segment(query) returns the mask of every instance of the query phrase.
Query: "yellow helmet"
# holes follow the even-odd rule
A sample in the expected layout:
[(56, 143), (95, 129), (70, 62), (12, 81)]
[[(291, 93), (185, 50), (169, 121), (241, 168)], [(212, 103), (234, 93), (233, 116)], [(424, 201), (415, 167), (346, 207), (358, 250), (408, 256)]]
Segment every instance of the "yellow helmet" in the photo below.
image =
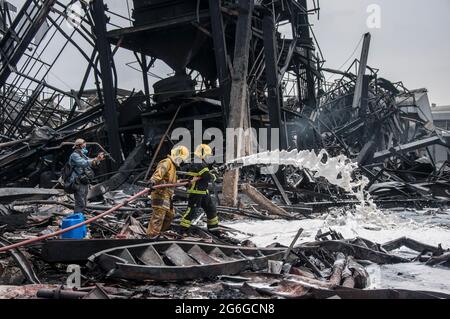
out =
[(200, 144), (196, 149), (194, 153), (197, 157), (203, 160), (204, 159), (207, 157), (212, 155), (212, 150), (210, 146), (206, 144)]
[(171, 151), (171, 156), (170, 154), (171, 159), (178, 165), (182, 163), (180, 162), (186, 161), (189, 157), (189, 151), (187, 147), (183, 146), (175, 146)]

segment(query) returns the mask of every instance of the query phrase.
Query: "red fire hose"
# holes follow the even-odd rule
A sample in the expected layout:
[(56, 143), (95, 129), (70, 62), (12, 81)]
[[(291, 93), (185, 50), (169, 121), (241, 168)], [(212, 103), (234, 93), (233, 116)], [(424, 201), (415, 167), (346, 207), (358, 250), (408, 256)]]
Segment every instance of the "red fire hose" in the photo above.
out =
[[(146, 194), (152, 190), (150, 188), (146, 188), (140, 192), (139, 192), (132, 196), (122, 203), (117, 205), (110, 209), (102, 213), (83, 222), (55, 232), (38, 237), (22, 241), (8, 246), (0, 247), (0, 252), (4, 252), (13, 249), (21, 247), (53, 237), (55, 237), (72, 230), (91, 223), (111, 213), (116, 211), (131, 202), (142, 196), (146, 195)], [(152, 189), (168, 188), (172, 188), (180, 186), (185, 186), (190, 182), (182, 182), (184, 183), (168, 184), (162, 184), (153, 186)]]

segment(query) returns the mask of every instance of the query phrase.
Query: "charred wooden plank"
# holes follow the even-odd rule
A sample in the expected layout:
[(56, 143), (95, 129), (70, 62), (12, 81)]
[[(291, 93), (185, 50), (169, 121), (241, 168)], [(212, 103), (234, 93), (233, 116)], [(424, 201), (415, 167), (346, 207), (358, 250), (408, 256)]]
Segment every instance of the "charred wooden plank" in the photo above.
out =
[(450, 253), (449, 253), (439, 256), (430, 258), (426, 263), (426, 265), (430, 265), (430, 266), (439, 264), (443, 264), (450, 265)]
[(18, 200), (44, 199), (48, 198), (52, 196), (59, 196), (64, 194), (59, 190), (55, 189), (33, 188), (0, 188), (0, 203), (9, 203)]
[(442, 254), (443, 250), (442, 247), (437, 247), (422, 243), (413, 239), (405, 237), (402, 237), (382, 244), (382, 246), (385, 250), (390, 251), (397, 249), (403, 246), (404, 246), (418, 252), (429, 251), (436, 254)]
[(267, 210), (268, 211), (272, 214), (280, 216), (291, 219), (295, 218), (294, 217), (290, 215), (287, 211), (274, 204), (255, 188), (249, 184), (246, 183), (241, 186), (241, 189), (248, 197), (262, 208)]
[(376, 251), (363, 247), (343, 242), (344, 241), (319, 241), (305, 244), (296, 248), (297, 250), (306, 251), (316, 251), (319, 247), (333, 252), (341, 252), (345, 255), (349, 255), (353, 256), (357, 259), (368, 260), (374, 262), (378, 264), (386, 264), (403, 263), (410, 262), (410, 260), (400, 257)]
[(154, 242), (152, 239), (91, 239), (75, 240), (55, 239), (45, 241), (42, 245), (41, 256), (44, 261), (51, 263), (74, 263), (87, 261), (88, 257), (98, 252), (116, 247), (133, 245)]

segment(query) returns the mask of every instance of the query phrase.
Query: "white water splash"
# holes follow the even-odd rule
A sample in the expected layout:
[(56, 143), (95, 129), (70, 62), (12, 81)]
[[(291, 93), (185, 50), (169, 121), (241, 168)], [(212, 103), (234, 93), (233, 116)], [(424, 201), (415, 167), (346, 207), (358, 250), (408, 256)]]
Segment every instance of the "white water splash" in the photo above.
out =
[(385, 224), (382, 220), (382, 214), (373, 201), (369, 193), (364, 190), (370, 181), (365, 176), (361, 176), (354, 178), (354, 171), (359, 166), (344, 155), (332, 157), (323, 149), (317, 154), (313, 151), (300, 151), (294, 150), (289, 152), (276, 150), (259, 153), (244, 157), (228, 162), (227, 165), (234, 166), (271, 165), (290, 165), (300, 169), (306, 169), (313, 173), (315, 178), (321, 177), (325, 178), (328, 182), (343, 189), (349, 194), (356, 197), (360, 204), (355, 207), (357, 213), (354, 217), (378, 224)]

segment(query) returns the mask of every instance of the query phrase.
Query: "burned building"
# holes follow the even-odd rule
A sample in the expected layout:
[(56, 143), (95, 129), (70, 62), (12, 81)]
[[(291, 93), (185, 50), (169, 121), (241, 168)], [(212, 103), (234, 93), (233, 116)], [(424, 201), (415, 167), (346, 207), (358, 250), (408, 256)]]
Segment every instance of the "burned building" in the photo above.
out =
[[(319, 11), (318, 7), (308, 8), (307, 1), (135, 1), (130, 26), (119, 27), (110, 21), (115, 16), (126, 18), (110, 10), (100, 1), (79, 4), (82, 9), (75, 26), (68, 35), (61, 25), (72, 16), (72, 1), (65, 4), (53, 1), (38, 2), (30, 0), (11, 18), (10, 7), (5, 7), (3, 20), (8, 27), (2, 38), (1, 87), (1, 184), (12, 185), (14, 181), (33, 186), (57, 176), (66, 155), (57, 147), (81, 135), (97, 140), (109, 150), (114, 161), (109, 163), (108, 170), (117, 169), (137, 144), (143, 142), (149, 146), (150, 157), (158, 157), (173, 144), (166, 140), (169, 132), (178, 126), (193, 129), (193, 120), (202, 120), (203, 128), (216, 127), (224, 130), (228, 127), (279, 128), (279, 149), (325, 149), (331, 154), (344, 154), (359, 163), (364, 173), (372, 179), (372, 183), (399, 180), (388, 173), (401, 168), (409, 153), (419, 150), (428, 157), (430, 145), (446, 143), (435, 131), (428, 114), (424, 114), (427, 104), (420, 95), (424, 93), (409, 90), (401, 84), (377, 77), (377, 71), (369, 66), (367, 59), (370, 46), (370, 35), (366, 35), (360, 59), (345, 72), (324, 68), (322, 54), (309, 23), (309, 16)], [(78, 51), (85, 60), (86, 69), (79, 88), (69, 91), (52, 86), (45, 80), (68, 46)], [(119, 78), (113, 57), (120, 47), (133, 53), (142, 73), (143, 92), (121, 90), (116, 86)], [(173, 70), (173, 75), (159, 80), (150, 87), (148, 72), (157, 61), (162, 61)], [(50, 49), (57, 35), (65, 39), (51, 59), (43, 59)], [(324, 74), (332, 72), (343, 77), (333, 83), (326, 83)], [(89, 56), (76, 39), (81, 36), (92, 51)], [(284, 169), (278, 177), (285, 187), (287, 182)], [(89, 80), (95, 83), (96, 89), (87, 88)], [(430, 163), (432, 170), (426, 172), (435, 174), (434, 163)], [(409, 159), (407, 167), (415, 167)], [(355, 66), (357, 75), (350, 71)]]
[[(80, 136), (97, 141), (109, 150), (111, 158), (91, 192), (91, 198), (117, 188), (131, 177), (131, 181), (145, 180), (159, 158), (163, 157), (174, 143), (168, 136), (177, 126), (194, 130), (194, 120), (202, 120), (202, 128), (279, 128), (278, 149), (283, 150), (325, 150), (332, 156), (343, 154), (359, 165), (359, 173), (370, 179), (367, 189), (379, 204), (401, 201), (428, 204), (435, 198), (444, 203), (448, 186), (446, 165), (437, 166), (430, 150), (435, 144), (447, 149), (447, 143), (433, 125), (426, 90), (408, 90), (401, 82), (393, 83), (378, 76), (378, 70), (368, 64), (371, 35), (365, 34), (361, 56), (344, 71), (325, 68), (321, 51), (309, 22), (310, 15), (318, 13), (319, 7), (307, 7), (307, 1), (135, 1), (131, 20), (111, 10), (101, 1), (79, 4), (83, 9), (69, 35), (62, 26), (71, 15), (71, 3), (28, 1), (12, 21), (10, 14), (4, 17), (10, 26), (2, 38), (2, 123), (0, 157), (0, 184), (6, 186), (53, 187), (70, 150), (66, 143)], [(240, 171), (225, 171), (220, 186), (224, 194), (220, 199), (224, 205), (236, 205), (239, 178), (260, 185), (268, 198), (280, 198), (283, 204), (347, 202), (340, 189), (331, 187), (316, 179), (307, 171), (282, 166), (276, 175), (265, 177), (247, 168)], [(64, 91), (47, 83), (46, 78), (55, 64), (69, 46), (80, 53), (87, 65), (79, 88)], [(144, 91), (124, 91), (117, 86), (120, 77), (114, 58), (119, 48), (133, 54), (139, 67)], [(149, 77), (152, 67), (161, 61), (174, 70), (170, 76), (162, 76), (151, 86)], [(43, 58), (52, 48), (57, 35), (64, 40), (50, 60)], [(115, 16), (127, 21), (122, 27), (111, 21)], [(331, 83), (325, 80), (329, 73), (341, 77)], [(80, 37), (90, 49), (91, 55), (79, 42)], [(88, 82), (93, 82), (97, 88), (91, 90)], [(19, 42), (15, 34), (23, 35)]]
[[(379, 265), (449, 266), (450, 253), (440, 245), (449, 235), (438, 226), (447, 223), (450, 183), (448, 164), (447, 110), (431, 107), (426, 89), (408, 89), (403, 83), (381, 78), (379, 70), (368, 61), (372, 35), (364, 33), (361, 55), (344, 70), (327, 65), (309, 19), (320, 12), (319, 1), (293, 0), (181, 0), (85, 1), (25, 0), (20, 8), (0, 0), (0, 284), (15, 284), (6, 292), (0, 285), (0, 295), (80, 299), (185, 298), (189, 297), (218, 298), (240, 297), (275, 298), (449, 298), (447, 293), (401, 290), (369, 290), (369, 268)], [(175, 199), (170, 208), (177, 215), (171, 229), (157, 238), (149, 238), (144, 226), (151, 219), (148, 179), (160, 159), (167, 155), (175, 142), (170, 136), (178, 127), (194, 132), (199, 119), (203, 129), (248, 129), (257, 136), (237, 135), (242, 144), (222, 140), (224, 150), (232, 146), (233, 160), (210, 165), (218, 179), (208, 187), (221, 220), (221, 235), (202, 227), (202, 213), (192, 221), (193, 239), (180, 234), (180, 217), (188, 208), (185, 187), (192, 181), (152, 186), (175, 188)], [(59, 180), (76, 138), (81, 137), (91, 142), (92, 151), (103, 150), (108, 160), (98, 168), (86, 209), (86, 219), (64, 228), (63, 222), (74, 208), (72, 194), (64, 193)], [(414, 213), (420, 221), (430, 216), (433, 245), (404, 237), (383, 243), (360, 237), (346, 239), (336, 230), (348, 216), (353, 234), (355, 220), (368, 235), (394, 222), (376, 223), (388, 215), (377, 208), (399, 207), (408, 226)], [(81, 267), (84, 288), (61, 287), (68, 265)], [(141, 89), (124, 89), (124, 68), (132, 69)], [(89, 234), (67, 240), (55, 237), (89, 224)], [(275, 140), (277, 147), (263, 145), (252, 154), (251, 138)], [(27, 289), (21, 292), (19, 284), (41, 284)], [(393, 268), (394, 277), (404, 278), (398, 268)], [(133, 60), (123, 63), (120, 53)], [(190, 176), (181, 170), (179, 179)], [(270, 129), (265, 137), (259, 129)], [(446, 155), (442, 161), (436, 150)]]

